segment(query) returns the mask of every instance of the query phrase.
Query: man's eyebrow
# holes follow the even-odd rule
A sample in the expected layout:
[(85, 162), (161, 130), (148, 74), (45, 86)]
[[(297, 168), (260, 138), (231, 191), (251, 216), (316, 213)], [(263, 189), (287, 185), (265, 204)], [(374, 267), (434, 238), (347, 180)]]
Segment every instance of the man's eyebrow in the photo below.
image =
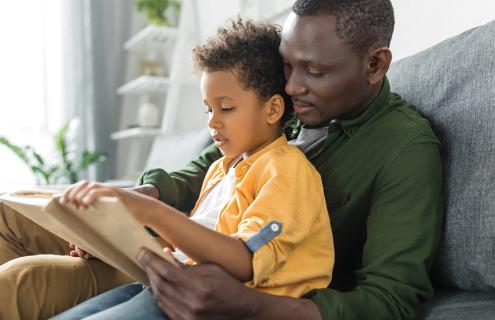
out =
[[(307, 58), (295, 58), (293, 62), (300, 65), (309, 66), (310, 66), (322, 68), (329, 68), (334, 66), (338, 63), (335, 61), (319, 61), (315, 59)], [(284, 64), (285, 63), (289, 63), (288, 59), (283, 59)]]

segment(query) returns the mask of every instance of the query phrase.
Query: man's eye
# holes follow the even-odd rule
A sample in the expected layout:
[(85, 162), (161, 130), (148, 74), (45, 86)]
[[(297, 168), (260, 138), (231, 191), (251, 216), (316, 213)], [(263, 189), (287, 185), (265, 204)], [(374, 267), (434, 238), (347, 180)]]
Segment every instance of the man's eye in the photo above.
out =
[(307, 72), (310, 76), (315, 77), (322, 77), (324, 74), (324, 72), (316, 70), (310, 69), (308, 69)]
[(221, 111), (226, 112), (232, 111), (234, 108), (232, 107), (223, 107), (222, 106)]

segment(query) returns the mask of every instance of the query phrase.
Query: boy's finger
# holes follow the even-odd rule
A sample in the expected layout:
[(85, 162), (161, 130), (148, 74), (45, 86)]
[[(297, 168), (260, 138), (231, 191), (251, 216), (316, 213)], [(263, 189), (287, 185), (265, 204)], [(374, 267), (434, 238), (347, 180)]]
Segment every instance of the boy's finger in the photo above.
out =
[(79, 190), (74, 196), (74, 202), (77, 203), (78, 206), (84, 206), (83, 202), (83, 198), (85, 198), (92, 189), (99, 187), (94, 183), (91, 182), (86, 184), (82, 187)]
[(80, 191), (86, 187), (89, 183), (88, 181), (84, 181), (84, 180), (79, 182), (64, 195), (65, 201), (65, 202), (69, 202), (72, 203), (77, 206), (77, 200), (75, 200), (75, 198)]
[(82, 200), (82, 204), (86, 206), (88, 206), (93, 203), (96, 199), (105, 196), (114, 196), (116, 195), (114, 191), (114, 190), (107, 188), (102, 188), (94, 189), (90, 190)]

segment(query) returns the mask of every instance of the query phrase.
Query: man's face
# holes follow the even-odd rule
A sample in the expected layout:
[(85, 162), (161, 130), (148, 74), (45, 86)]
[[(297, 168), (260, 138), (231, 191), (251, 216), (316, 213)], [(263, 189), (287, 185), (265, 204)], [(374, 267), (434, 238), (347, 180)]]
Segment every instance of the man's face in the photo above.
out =
[(335, 17), (330, 15), (300, 17), (295, 14), (291, 13), (285, 23), (282, 32), (282, 39), (279, 51), (285, 62), (286, 92), (292, 97), (295, 111), (303, 123), (311, 128), (325, 125), (333, 118), (344, 119), (353, 118), (362, 112), (368, 101), (370, 90), (367, 79), (367, 74), (365, 60), (353, 50), (351, 46), (337, 36)]

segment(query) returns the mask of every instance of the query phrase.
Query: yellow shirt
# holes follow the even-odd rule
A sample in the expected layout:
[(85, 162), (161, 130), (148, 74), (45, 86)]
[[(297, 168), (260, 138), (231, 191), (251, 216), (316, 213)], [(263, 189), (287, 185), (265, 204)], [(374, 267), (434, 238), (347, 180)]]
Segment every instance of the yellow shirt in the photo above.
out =
[[(227, 204), (221, 209), (215, 230), (246, 241), (271, 221), (282, 222), (282, 233), (271, 240), (253, 254), (253, 279), (245, 285), (272, 294), (299, 297), (313, 288), (326, 288), (330, 282), (334, 263), (334, 255), (333, 238), (320, 175), (299, 149), (288, 144), (284, 135), (270, 144), (237, 164), (235, 168), (236, 181), (233, 193)], [(213, 163), (208, 170), (200, 195), (192, 214), (207, 193), (225, 176), (229, 163), (233, 160), (224, 157)]]

